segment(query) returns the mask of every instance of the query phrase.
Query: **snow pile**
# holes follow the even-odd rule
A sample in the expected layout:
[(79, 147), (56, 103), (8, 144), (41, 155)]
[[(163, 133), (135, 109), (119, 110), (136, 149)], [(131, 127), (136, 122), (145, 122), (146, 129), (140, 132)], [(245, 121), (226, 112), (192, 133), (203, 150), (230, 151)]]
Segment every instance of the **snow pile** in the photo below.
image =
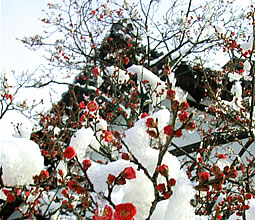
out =
[(38, 145), (29, 139), (31, 135), (33, 125), (31, 121), (24, 116), (15, 111), (8, 111), (0, 121), (0, 141), (1, 145), (0, 150), (0, 166), (3, 170), (2, 178), (5, 185), (13, 186), (33, 183), (33, 175), (39, 175), (40, 171), (44, 169), (44, 159), (41, 153)]
[(48, 131), (53, 131), (54, 135), (54, 136), (58, 136), (60, 134), (61, 130), (59, 127), (55, 127), (50, 125), (49, 127), (48, 125)]
[[(190, 204), (190, 200), (195, 196), (195, 191), (184, 171), (180, 170), (180, 164), (177, 158), (169, 153), (166, 153), (161, 164), (166, 164), (169, 169), (169, 178), (175, 178), (177, 182), (173, 189), (173, 196), (166, 202), (161, 202), (157, 207), (153, 219), (157, 219), (156, 215), (161, 219), (176, 219), (174, 218), (183, 219), (195, 219), (194, 209)], [(163, 129), (169, 122), (170, 118), (170, 112), (166, 108), (155, 113), (151, 116), (141, 119), (134, 124), (134, 126), (126, 131), (126, 136), (125, 141), (133, 154), (148, 171), (151, 176), (156, 169), (159, 151), (150, 147), (150, 136), (146, 133), (147, 127), (145, 123), (148, 117), (150, 117), (158, 121), (158, 127), (161, 134)], [(154, 190), (151, 182), (142, 171), (138, 171), (136, 179), (129, 182), (124, 186), (123, 191), (124, 195), (121, 202), (131, 202), (138, 208), (136, 219), (145, 219), (149, 214), (151, 203), (154, 199)], [(157, 183), (165, 183), (165, 179), (159, 176)], [(164, 143), (165, 138), (163, 134), (158, 138), (160, 138), (162, 143)], [(183, 210), (188, 210), (184, 212)]]
[[(142, 170), (138, 170), (136, 166), (128, 161), (124, 160), (118, 160), (105, 165), (98, 164), (94, 162), (87, 172), (89, 177), (94, 186), (95, 191), (99, 193), (102, 192), (107, 196), (108, 194), (107, 189), (107, 185), (106, 181), (109, 174), (116, 176), (126, 168), (132, 166), (136, 171), (136, 178), (131, 180), (127, 180), (126, 184), (122, 186), (115, 186), (112, 195), (113, 202), (116, 204), (123, 203), (132, 203), (136, 206), (137, 210), (137, 214), (136, 218), (141, 220), (146, 218), (149, 214), (151, 203), (154, 199), (154, 190), (152, 182), (146, 176)], [(192, 198), (193, 192), (192, 187), (187, 178), (188, 177), (184, 178), (186, 174), (179, 175), (180, 167), (173, 164), (171, 160), (175, 159), (171, 154), (172, 158), (168, 157), (165, 162), (169, 165), (169, 169), (170, 177), (176, 178), (178, 184), (174, 190), (176, 190), (176, 197), (180, 197), (179, 202), (180, 202), (179, 206), (183, 202), (182, 208), (184, 206), (190, 206), (188, 201)], [(175, 204), (173, 207), (179, 208)], [(190, 211), (194, 211), (191, 206)], [(162, 212), (160, 216), (164, 216)], [(186, 199), (183, 200), (184, 195)], [(191, 216), (190, 212), (188, 216)], [(166, 202), (165, 206), (168, 204)]]
[[(157, 126), (160, 133), (160, 138), (163, 140), (165, 136), (164, 135), (163, 130), (165, 126), (169, 124), (170, 118), (170, 113), (168, 109), (163, 109), (156, 112), (150, 116), (148, 116), (139, 120), (135, 123), (133, 127), (125, 131), (126, 136), (125, 141), (128, 145), (131, 152), (134, 153), (138, 152), (138, 151), (142, 153), (145, 149), (149, 147), (151, 138), (147, 132), (148, 126), (147, 128), (146, 121), (149, 118), (153, 118), (155, 122), (156, 120), (157, 122)], [(135, 147), (139, 145), (139, 148)]]
[(190, 204), (190, 199), (194, 199), (195, 193), (195, 191), (191, 183), (183, 170), (180, 170), (178, 177), (176, 180), (176, 184), (173, 188), (173, 193), (169, 200), (164, 200), (158, 203), (157, 206), (150, 219), (153, 220), (163, 219), (164, 220), (174, 219), (183, 220), (191, 220), (189, 219), (196, 220), (208, 220), (208, 216), (196, 216), (195, 213), (195, 209)]
[(76, 151), (78, 159), (81, 163), (85, 158), (85, 155), (89, 144), (91, 143), (93, 135), (93, 132), (91, 128), (86, 128), (82, 127), (82, 128), (76, 131), (71, 138), (70, 142), (70, 146), (74, 147)]
[(121, 203), (132, 203), (137, 209), (137, 213), (135, 218), (139, 220), (140, 219), (146, 219), (146, 217), (148, 217), (151, 205), (155, 197), (154, 196), (154, 191), (152, 182), (148, 179), (142, 171), (137, 171), (136, 174), (136, 178), (131, 180), (127, 182), (123, 189), (124, 195)]
[(44, 159), (41, 153), (38, 145), (32, 141), (24, 138), (18, 138), (8, 137), (6, 138), (0, 138), (1, 147), (0, 150), (0, 166), (2, 167), (3, 171), (2, 179), (4, 184), (11, 186), (29, 184), (33, 183), (33, 175), (39, 175), (40, 171), (44, 169)]
[(230, 73), (228, 74), (229, 80), (230, 82), (235, 81), (239, 81), (242, 77), (243, 76), (237, 73), (233, 72), (234, 73)]
[[(134, 164), (133, 164), (128, 161), (120, 159), (114, 162), (112, 162), (106, 165), (104, 165), (96, 163), (92, 163), (91, 167), (88, 169), (87, 173), (89, 178), (93, 184), (94, 186), (95, 191), (99, 193), (100, 192), (104, 192), (106, 195), (107, 189), (107, 183), (106, 183), (108, 175), (111, 174), (115, 176), (117, 176), (127, 167), (131, 167), (129, 166), (135, 167)], [(120, 188), (118, 187), (115, 190)]]
[(97, 120), (95, 128), (96, 128), (96, 129), (97, 134), (100, 130), (101, 131), (107, 130), (108, 125), (106, 121), (104, 119), (101, 119)]
[[(133, 75), (137, 74), (137, 78), (139, 82), (147, 81), (150, 87), (151, 91), (151, 95), (152, 105), (155, 106), (161, 102), (162, 101), (166, 99), (166, 91), (167, 89), (166, 82), (162, 81), (159, 77), (149, 70), (144, 67), (140, 65), (133, 65), (126, 70)], [(112, 66), (106, 68), (107, 72), (110, 76), (116, 76), (118, 79), (118, 83), (121, 84), (128, 82), (129, 78), (130, 78), (127, 72), (116, 67)], [(181, 103), (186, 101), (186, 100), (188, 93), (183, 91), (180, 87), (176, 87), (175, 84), (176, 82), (175, 75), (172, 71), (169, 77), (170, 82), (172, 85), (172, 89), (174, 89), (176, 93), (176, 95), (175, 99)], [(146, 90), (145, 86), (144, 88), (139, 88)], [(146, 93), (146, 91), (143, 92)]]
[(30, 136), (32, 132), (33, 124), (30, 120), (23, 115), (19, 113), (16, 111), (7, 111), (3, 118), (0, 121), (0, 137), (4, 137), (11, 136), (19, 138), (25, 138), (30, 139)]
[(118, 83), (120, 84), (124, 84), (128, 82), (129, 78), (130, 78), (127, 72), (116, 67), (112, 66), (108, 67), (106, 67), (107, 73), (111, 76), (116, 76), (117, 80), (118, 78)]
[[(152, 115), (141, 119), (135, 123), (133, 127), (129, 129), (125, 132), (126, 136), (125, 141), (129, 149), (132, 153), (143, 165), (148, 171), (152, 175), (156, 168), (157, 160), (158, 160), (159, 150), (153, 149), (150, 146), (151, 136), (146, 132), (148, 128), (146, 124), (146, 120), (153, 117), (154, 121), (158, 121), (158, 129), (160, 133), (159, 138), (161, 140), (161, 144), (164, 144), (166, 138), (163, 132), (164, 127), (169, 124), (170, 117), (170, 113), (168, 109), (160, 110)], [(163, 157), (163, 162), (169, 166), (169, 175), (174, 178), (176, 177), (176, 170), (180, 169), (180, 164), (176, 157), (172, 156), (172, 155), (168, 153)], [(153, 143), (158, 145), (160, 143)]]
[(156, 105), (166, 98), (166, 86), (164, 81), (160, 80), (160, 78), (153, 73), (147, 69), (140, 65), (133, 65), (127, 69), (128, 71), (129, 72), (133, 74), (137, 74), (138, 78), (138, 80), (142, 82), (142, 81), (146, 80), (148, 81), (152, 91), (152, 103), (154, 106)]
[(175, 219), (183, 220), (192, 219), (196, 219), (195, 210), (190, 204), (190, 200), (194, 198), (195, 194), (195, 190), (194, 190), (192, 185), (184, 171), (180, 171), (182, 172), (179, 172), (179, 176), (176, 180), (176, 186), (174, 187), (174, 191), (172, 196), (169, 200), (166, 210), (164, 220)]

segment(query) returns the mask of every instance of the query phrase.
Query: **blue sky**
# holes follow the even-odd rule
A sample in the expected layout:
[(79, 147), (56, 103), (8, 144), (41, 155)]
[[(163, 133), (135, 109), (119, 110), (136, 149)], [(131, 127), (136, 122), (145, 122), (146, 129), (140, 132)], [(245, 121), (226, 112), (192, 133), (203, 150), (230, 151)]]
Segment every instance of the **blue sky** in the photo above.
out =
[[(43, 32), (42, 23), (39, 19), (44, 17), (43, 9), (47, 9), (47, 2), (58, 2), (58, 0), (1, 0), (1, 36), (0, 55), (0, 62), (1, 72), (9, 73), (14, 69), (18, 75), (19, 74), (24, 71), (32, 72), (42, 63), (47, 62), (42, 57), (42, 52), (40, 51), (35, 52), (27, 49), (20, 41), (16, 40), (16, 38), (22, 39), (25, 36), (31, 36), (35, 34)], [(251, 1), (249, 0), (235, 0), (235, 2), (249, 3)], [(161, 3), (167, 2), (167, 0), (161, 0)], [(251, 0), (253, 2), (255, 0)], [(123, 0), (116, 0), (121, 1)]]
[(9, 72), (13, 70), (20, 73), (27, 70), (32, 71), (44, 60), (40, 59), (42, 55), (37, 52), (30, 51), (19, 41), (15, 38), (19, 38), (21, 39), (25, 36), (30, 36), (36, 33), (39, 33), (43, 31), (42, 27), (42, 23), (39, 18), (42, 18), (44, 14), (41, 9), (47, 9), (47, 4), (50, 0), (1, 0), (1, 71)]

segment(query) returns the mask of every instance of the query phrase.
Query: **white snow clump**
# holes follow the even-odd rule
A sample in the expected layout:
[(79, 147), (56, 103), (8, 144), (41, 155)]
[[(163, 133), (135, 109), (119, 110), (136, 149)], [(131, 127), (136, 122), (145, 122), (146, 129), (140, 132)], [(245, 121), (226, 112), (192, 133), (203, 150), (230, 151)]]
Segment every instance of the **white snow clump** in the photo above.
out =
[(136, 178), (131, 180), (127, 181), (128, 182), (124, 185), (123, 190), (124, 195), (121, 203), (132, 203), (137, 209), (137, 213), (135, 218), (139, 220), (140, 219), (146, 219), (146, 217), (148, 217), (151, 205), (155, 197), (154, 194), (154, 190), (152, 182), (147, 178), (143, 171), (136, 171)]
[[(173, 219), (179, 219), (183, 220), (190, 219), (197, 219), (194, 213), (194, 209), (190, 204), (190, 200), (194, 198), (195, 192), (191, 183), (183, 170), (180, 170), (180, 163), (176, 157), (167, 152), (164, 157), (162, 163), (167, 165), (169, 169), (169, 178), (176, 178), (176, 184), (173, 188), (173, 194), (170, 199), (165, 202), (160, 202), (156, 208), (155, 212), (152, 217), (152, 219), (158, 219), (157, 216), (164, 220)], [(163, 128), (169, 123), (170, 117), (170, 112), (166, 108), (155, 113), (151, 116), (141, 119), (135, 123), (133, 127), (129, 129), (125, 132), (126, 136), (125, 140), (130, 150), (138, 160), (148, 171), (152, 176), (156, 168), (158, 158), (159, 150), (153, 149), (150, 146), (150, 138), (146, 131), (148, 129), (145, 123), (148, 117), (154, 118), (155, 121), (157, 117), (159, 131), (163, 132)], [(136, 219), (144, 219), (149, 216), (150, 205), (154, 198), (154, 190), (152, 184), (142, 171), (137, 171), (137, 180), (132, 180), (125, 185), (123, 189), (124, 196), (123, 197), (122, 202), (131, 202), (138, 208)], [(159, 176), (157, 183), (165, 183), (165, 179)], [(161, 135), (160, 138), (163, 144), (165, 136)], [(138, 185), (142, 187), (137, 188)]]
[(5, 137), (10, 136), (20, 138), (25, 138), (30, 139), (31, 133), (32, 133), (33, 123), (27, 118), (23, 115), (19, 113), (16, 111), (8, 111), (0, 121), (0, 138), (1, 136)]
[(44, 168), (44, 159), (41, 154), (39, 146), (33, 141), (29, 140), (31, 135), (33, 125), (31, 121), (24, 116), (19, 113), (15, 111), (8, 111), (0, 122), (0, 141), (1, 145), (0, 150), (0, 166), (3, 172), (2, 179), (4, 184), (10, 186), (29, 184), (33, 183), (33, 175), (39, 175)]
[[(128, 161), (120, 159), (120, 160), (115, 161), (110, 163), (106, 165), (95, 163), (93, 162), (91, 166), (88, 170), (87, 173), (89, 178), (93, 184), (94, 186), (95, 191), (99, 193), (99, 192), (103, 192), (107, 194), (107, 183), (106, 183), (108, 175), (111, 174), (115, 176), (117, 176), (127, 167), (135, 167), (134, 164), (133, 164)], [(115, 187), (114, 190), (119, 189), (119, 187)]]
[(0, 150), (0, 165), (3, 170), (2, 180), (3, 179), (3, 184), (11, 186), (29, 184), (33, 183), (33, 175), (39, 175), (44, 168), (44, 159), (41, 153), (38, 145), (32, 141), (25, 138), (19, 138), (7, 137), (5, 138), (0, 138), (1, 147)]
[(93, 135), (93, 132), (91, 128), (87, 128), (83, 127), (82, 128), (76, 131), (71, 138), (70, 142), (70, 146), (74, 147), (76, 151), (78, 159), (81, 162), (87, 157), (85, 156), (87, 151), (88, 145), (91, 143)]
[(118, 83), (121, 84), (127, 83), (130, 77), (129, 76), (127, 72), (123, 70), (113, 66), (109, 66), (111, 67), (106, 67), (106, 69), (108, 73), (110, 76), (114, 76), (115, 75), (118, 80)]
[(160, 78), (153, 73), (151, 71), (140, 65), (133, 65), (127, 69), (128, 71), (129, 72), (133, 74), (137, 74), (139, 82), (140, 81), (147, 80), (149, 83), (151, 87), (152, 92), (152, 103), (154, 106), (166, 98), (166, 86), (164, 81), (160, 80)]

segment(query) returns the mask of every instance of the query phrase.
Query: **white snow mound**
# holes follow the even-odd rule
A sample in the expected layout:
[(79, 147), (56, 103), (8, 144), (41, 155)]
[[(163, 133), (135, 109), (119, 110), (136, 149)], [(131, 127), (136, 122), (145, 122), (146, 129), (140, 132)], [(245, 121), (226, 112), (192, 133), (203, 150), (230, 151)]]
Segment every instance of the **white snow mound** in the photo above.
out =
[(44, 168), (44, 159), (41, 153), (38, 145), (32, 141), (25, 138), (18, 138), (8, 137), (6, 138), (0, 138), (1, 147), (0, 150), (0, 166), (2, 167), (3, 171), (2, 179), (4, 184), (10, 186), (30, 184), (33, 183), (33, 175), (39, 175)]

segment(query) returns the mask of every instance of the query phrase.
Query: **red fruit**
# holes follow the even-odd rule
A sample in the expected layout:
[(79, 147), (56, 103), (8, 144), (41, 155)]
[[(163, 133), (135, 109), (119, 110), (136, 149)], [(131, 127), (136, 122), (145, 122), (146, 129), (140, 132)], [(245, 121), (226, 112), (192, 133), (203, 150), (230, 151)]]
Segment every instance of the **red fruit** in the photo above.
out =
[(117, 130), (113, 132), (113, 136), (117, 139), (121, 138), (120, 137), (120, 131)]
[(168, 177), (169, 171), (168, 166), (164, 164), (158, 167), (158, 172), (163, 176)]
[(224, 154), (219, 154), (218, 158), (219, 157), (221, 159), (227, 159), (226, 155)]
[(40, 173), (40, 178), (43, 180), (49, 178), (49, 172), (45, 170), (42, 170)]
[(237, 217), (238, 216), (242, 216), (242, 212), (238, 212), (240, 211), (236, 212)]
[(170, 89), (170, 90), (167, 91), (167, 95), (168, 99), (173, 100), (175, 97), (175, 91)]
[(225, 166), (223, 169), (224, 174), (227, 174), (230, 170), (229, 166)]
[(186, 129), (184, 130), (190, 130), (191, 131), (195, 129), (196, 127), (195, 123), (194, 122), (190, 122), (186, 124), (185, 124), (184, 128)]
[(162, 193), (164, 193), (166, 190), (165, 184), (158, 184), (157, 186), (157, 190)]
[(178, 116), (181, 122), (185, 122), (189, 119), (188, 115), (189, 117), (188, 112), (184, 111), (180, 113), (179, 114)]
[(209, 189), (209, 186), (205, 185), (206, 186), (202, 185), (204, 186), (199, 186), (199, 190), (202, 191), (209, 191), (210, 187)]
[(151, 128), (155, 128), (157, 125), (154, 121), (154, 119), (152, 118), (148, 118), (146, 121), (146, 123), (147, 127)]
[(198, 162), (203, 163), (204, 161), (203, 162), (203, 157), (199, 156), (201, 157), (198, 157)]
[(87, 170), (92, 164), (90, 160), (88, 159), (87, 159), (83, 161), (82, 164), (84, 169)]
[(204, 182), (209, 180), (210, 176), (210, 173), (206, 172), (201, 172), (203, 173), (200, 173), (199, 181), (200, 183), (204, 183)]
[(79, 105), (81, 109), (85, 109), (86, 107), (85, 103), (84, 102), (83, 100)]
[(169, 192), (165, 193), (163, 197), (166, 199), (169, 199), (171, 195), (171, 194), (172, 193)]
[(244, 201), (244, 199), (242, 195), (239, 195), (237, 198), (237, 199), (239, 203), (243, 203)]
[(110, 185), (112, 185), (116, 178), (114, 175), (110, 174), (109, 174), (107, 178), (107, 183)]
[(12, 201), (13, 203), (16, 199), (15, 195), (11, 192), (7, 194), (7, 198), (8, 202), (12, 203)]
[(127, 65), (129, 62), (129, 58), (127, 57), (125, 57), (125, 64)]
[(75, 150), (72, 146), (68, 146), (63, 153), (63, 156), (68, 159), (70, 159), (74, 158), (76, 154)]
[(63, 194), (64, 197), (68, 198), (68, 195), (69, 193), (67, 189), (65, 189), (60, 193)]
[(129, 157), (127, 153), (122, 153), (121, 157), (122, 155), (122, 159), (127, 160), (129, 160)]
[(68, 188), (73, 191), (75, 191), (77, 187), (77, 183), (73, 180), (70, 180), (68, 183)]
[(144, 118), (148, 116), (148, 115), (145, 111), (143, 114), (142, 112), (141, 118)]
[(179, 129), (174, 132), (174, 136), (178, 138), (182, 136), (182, 131), (183, 130)]
[(232, 169), (225, 175), (229, 178), (236, 178), (238, 175), (238, 171), (234, 169)]
[(172, 126), (170, 125), (168, 125), (164, 127), (164, 134), (168, 135), (169, 136), (173, 135), (174, 131)]
[(105, 133), (105, 141), (109, 143), (113, 140), (113, 134), (111, 132), (107, 131)]
[(76, 190), (78, 194), (81, 194), (85, 192), (85, 189), (83, 187), (79, 186), (78, 185)]
[(251, 193), (248, 193), (245, 195), (246, 199), (250, 200), (248, 199), (251, 199), (253, 197)]
[(125, 204), (120, 204), (115, 207), (114, 220), (133, 220), (135, 215), (137, 211), (135, 206), (131, 203), (123, 203)]
[(94, 76), (97, 77), (98, 77), (99, 72), (98, 67), (94, 67), (93, 70)]
[(234, 198), (233, 196), (229, 196), (228, 199), (229, 204)]
[(121, 177), (117, 179), (116, 182), (117, 185), (122, 185), (126, 184), (126, 179), (123, 177)]
[(222, 172), (220, 172), (216, 174), (214, 180), (219, 184), (223, 184), (225, 179), (225, 174)]
[(158, 137), (158, 133), (156, 131), (152, 130), (147, 130), (147, 132), (149, 135), (150, 136), (154, 138), (157, 138)]
[(64, 175), (64, 174), (63, 170), (60, 169), (58, 172), (58, 173), (62, 178)]
[(180, 112), (181, 111), (184, 111), (189, 108), (189, 106), (188, 102), (182, 102), (179, 107)]
[(87, 109), (91, 112), (93, 112), (97, 110), (98, 108), (98, 106), (96, 102), (94, 101), (90, 101), (87, 105)]
[(171, 178), (168, 182), (168, 186), (170, 187), (175, 186), (176, 182), (177, 181), (173, 178)]
[(212, 188), (218, 191), (221, 191), (223, 187), (222, 188), (222, 184), (212, 184)]
[(237, 46), (237, 44), (235, 40), (233, 40), (231, 46), (233, 47), (231, 48), (236, 48)]
[(251, 207), (248, 205), (244, 205), (243, 208), (245, 210), (247, 210)]
[(92, 218), (92, 220), (112, 220), (112, 214), (113, 216), (112, 208), (110, 206), (106, 205), (104, 208), (102, 215), (98, 215), (98, 208), (95, 212), (95, 214)]
[(221, 172), (220, 167), (219, 169), (218, 165), (213, 165), (211, 169), (211, 172), (215, 175)]
[(126, 167), (122, 173), (122, 176), (126, 179), (130, 180), (136, 178), (136, 173), (134, 169), (132, 168), (134, 167)]

